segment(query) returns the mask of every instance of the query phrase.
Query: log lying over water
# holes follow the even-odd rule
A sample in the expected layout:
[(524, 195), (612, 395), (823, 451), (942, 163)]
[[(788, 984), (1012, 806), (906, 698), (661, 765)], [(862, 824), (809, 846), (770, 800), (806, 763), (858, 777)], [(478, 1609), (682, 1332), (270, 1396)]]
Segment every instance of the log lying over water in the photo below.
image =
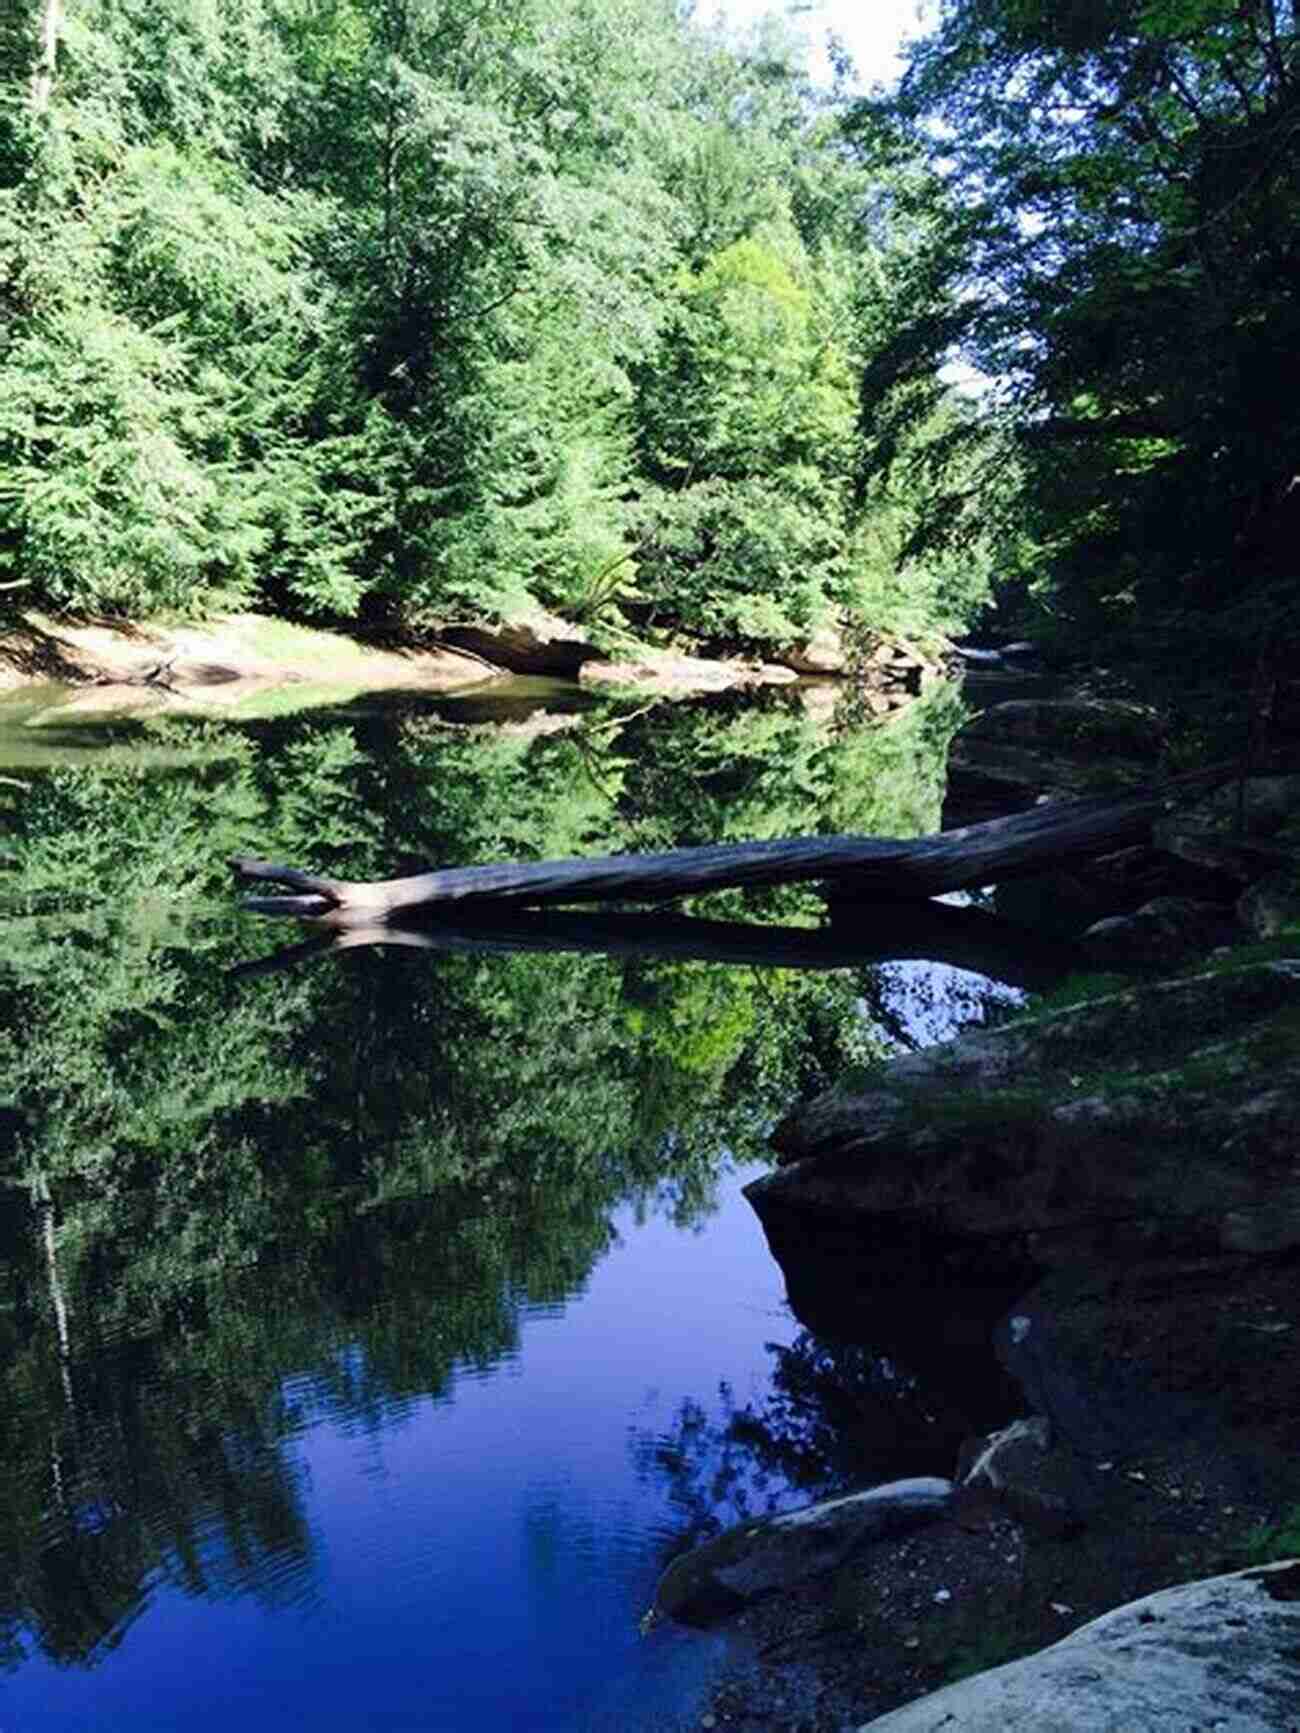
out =
[(449, 915), (429, 910), (421, 925), (388, 923), (341, 925), (301, 944), (235, 967), (232, 973), (244, 978), (279, 972), (304, 962), (359, 947), (393, 946), (439, 953), (501, 954), (523, 951), (599, 954), (623, 959), (639, 958), (823, 971), (868, 964), (922, 960), (950, 964), (1026, 990), (1046, 990), (1087, 960), (1073, 945), (1042, 938), (985, 912), (937, 903), (919, 903), (880, 910), (845, 910), (829, 928), (807, 929), (705, 920), (674, 914), (543, 911), (478, 907), (460, 909)]
[(490, 901), (523, 906), (620, 901), (664, 901), (712, 890), (822, 880), (834, 881), (839, 893), (860, 900), (915, 900), (1004, 880), (1146, 840), (1155, 821), (1167, 815), (1181, 796), (1200, 793), (1231, 778), (1232, 768), (1215, 767), (1142, 791), (1045, 803), (1026, 812), (925, 837), (898, 840), (852, 836), (782, 839), (679, 849), (663, 853), (446, 869), (372, 883), (342, 881), (239, 856), (230, 863), (240, 877), (286, 886), (294, 895), (245, 898), (245, 907), (255, 912), (299, 916), (341, 925), (384, 923), (421, 907)]

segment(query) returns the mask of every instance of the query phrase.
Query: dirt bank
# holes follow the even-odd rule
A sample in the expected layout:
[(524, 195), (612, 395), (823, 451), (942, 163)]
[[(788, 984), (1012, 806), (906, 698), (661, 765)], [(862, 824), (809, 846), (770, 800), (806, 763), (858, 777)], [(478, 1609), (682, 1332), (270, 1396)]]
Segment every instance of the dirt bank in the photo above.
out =
[(146, 625), (56, 620), (33, 611), (0, 635), (0, 686), (13, 688), (36, 683), (58, 683), (81, 689), (69, 700), (79, 710), (213, 708), (229, 713), (275, 687), (294, 687), (304, 699), (312, 687), (327, 688), (333, 694), (389, 689), (451, 690), (490, 681), (498, 673), (479, 659), (450, 650), (395, 650), (372, 647), (339, 633), (310, 629), (250, 614), (227, 615), (201, 623)]
[(132, 623), (64, 619), (30, 611), (0, 630), (0, 689), (55, 683), (79, 689), (67, 704), (79, 711), (152, 711), (181, 708), (217, 709), (226, 715), (255, 704), (275, 689), (286, 688), (295, 705), (311, 702), (315, 688), (323, 701), (379, 690), (454, 691), (515, 674), (573, 681), (587, 688), (671, 698), (741, 688), (835, 679), (853, 672), (873, 686), (872, 708), (882, 715), (904, 704), (941, 670), (926, 652), (881, 636), (866, 662), (851, 669), (845, 656), (835, 668), (810, 667), (799, 645), (773, 651), (771, 662), (732, 651), (696, 654), (690, 645), (662, 647), (625, 641), (616, 661), (578, 628), (542, 611), (504, 623), (447, 629), (440, 642), (421, 647), (369, 644), (340, 632), (311, 629), (255, 614), (230, 614), (195, 623)]

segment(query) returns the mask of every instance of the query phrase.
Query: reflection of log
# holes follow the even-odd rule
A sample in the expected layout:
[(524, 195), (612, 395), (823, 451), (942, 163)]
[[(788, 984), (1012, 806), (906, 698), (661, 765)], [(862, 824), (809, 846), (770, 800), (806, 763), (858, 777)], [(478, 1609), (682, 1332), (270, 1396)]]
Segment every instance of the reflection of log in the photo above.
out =
[(247, 899), (245, 906), (256, 912), (324, 919), (334, 924), (376, 923), (428, 905), (490, 900), (523, 906), (617, 900), (659, 901), (719, 889), (827, 879), (843, 882), (857, 899), (919, 899), (1039, 871), (1077, 857), (1107, 852), (1146, 839), (1154, 821), (1169, 812), (1178, 792), (1199, 792), (1229, 778), (1233, 771), (1221, 768), (1176, 779), (1160, 788), (1047, 803), (1029, 811), (932, 836), (901, 840), (846, 836), (765, 841), (680, 849), (665, 853), (438, 870), (398, 879), (370, 882), (341, 882), (270, 863), (236, 857), (230, 864), (240, 876), (289, 887), (296, 895)]
[(891, 909), (883, 920), (877, 911), (840, 910), (831, 929), (796, 929), (647, 914), (585, 914), (467, 909), (449, 917), (429, 917), (422, 926), (382, 924), (352, 926), (236, 968), (241, 977), (271, 973), (308, 959), (362, 946), (393, 945), (444, 953), (581, 952), (613, 956), (818, 970), (924, 959), (974, 971), (1013, 986), (1043, 991), (1084, 962), (1074, 947), (1040, 939), (987, 913), (937, 903)]

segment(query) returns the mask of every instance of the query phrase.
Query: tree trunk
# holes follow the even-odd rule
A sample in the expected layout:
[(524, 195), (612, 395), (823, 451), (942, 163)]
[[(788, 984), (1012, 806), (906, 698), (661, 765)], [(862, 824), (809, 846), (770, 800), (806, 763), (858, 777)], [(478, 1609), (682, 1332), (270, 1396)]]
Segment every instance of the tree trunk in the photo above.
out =
[(299, 916), (337, 925), (371, 925), (395, 920), (417, 908), (491, 901), (519, 906), (624, 901), (665, 901), (712, 890), (820, 880), (832, 881), (841, 900), (915, 900), (1035, 873), (1077, 858), (1109, 852), (1148, 839), (1154, 822), (1167, 814), (1180, 793), (1198, 793), (1231, 778), (1233, 767), (1215, 767), (1148, 790), (1046, 803), (1023, 813), (930, 836), (903, 840), (846, 836), (787, 839), (680, 849), (664, 853), (437, 870), (402, 878), (371, 882), (340, 881), (240, 856), (230, 862), (239, 876), (289, 887), (295, 895), (245, 898), (245, 907), (254, 912)]
[(58, 46), (64, 19), (64, 0), (41, 0), (38, 22), (36, 59), (32, 77), (31, 102), (33, 114), (43, 115), (49, 107), (56, 68)]

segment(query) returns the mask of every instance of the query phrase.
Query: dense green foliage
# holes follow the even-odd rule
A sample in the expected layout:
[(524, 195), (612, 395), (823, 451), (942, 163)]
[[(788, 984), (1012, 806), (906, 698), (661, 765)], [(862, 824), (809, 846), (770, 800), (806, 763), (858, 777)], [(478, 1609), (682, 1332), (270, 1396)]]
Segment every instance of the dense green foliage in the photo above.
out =
[[(928, 363), (955, 345), (989, 377), (988, 419), (1003, 429), (977, 501), (981, 510), (1008, 512), (1019, 578), (1072, 641), (1140, 644), (1185, 659), (1203, 646), (1217, 666), (1236, 656), (1278, 667), (1300, 637), (1299, 521), (1294, 459), (1300, 432), (1300, 149), (1300, 26), (1291, 0), (1126, 0), (1064, 5), (1052, 0), (946, 0), (938, 29), (918, 46), (898, 101), (863, 105), (854, 122), (865, 154), (884, 162), (927, 147), (947, 191), (916, 175), (899, 183), (928, 222), (929, 241), (909, 259), (913, 315), (897, 320), (875, 359), (874, 387), (894, 386), (876, 423), (881, 455), (924, 386)], [(938, 489), (930, 533), (961, 535), (962, 519)]]
[(882, 331), (883, 258), (905, 242), (844, 142), (835, 103), (810, 88), (791, 43), (774, 24), (740, 47), (682, 20), (669, 0), (168, 0), (149, 8), (70, 0), (45, 102), (31, 94), (39, 5), (28, 0), (7, 30), (0, 128), (0, 552), (10, 600), (126, 615), (235, 606), (417, 628), (541, 604), (613, 635), (630, 607), (639, 624), (734, 640), (790, 641), (845, 607), (876, 624), (954, 623), (982, 593), (984, 561), (893, 582), (899, 539), (862, 486), (859, 384)]

